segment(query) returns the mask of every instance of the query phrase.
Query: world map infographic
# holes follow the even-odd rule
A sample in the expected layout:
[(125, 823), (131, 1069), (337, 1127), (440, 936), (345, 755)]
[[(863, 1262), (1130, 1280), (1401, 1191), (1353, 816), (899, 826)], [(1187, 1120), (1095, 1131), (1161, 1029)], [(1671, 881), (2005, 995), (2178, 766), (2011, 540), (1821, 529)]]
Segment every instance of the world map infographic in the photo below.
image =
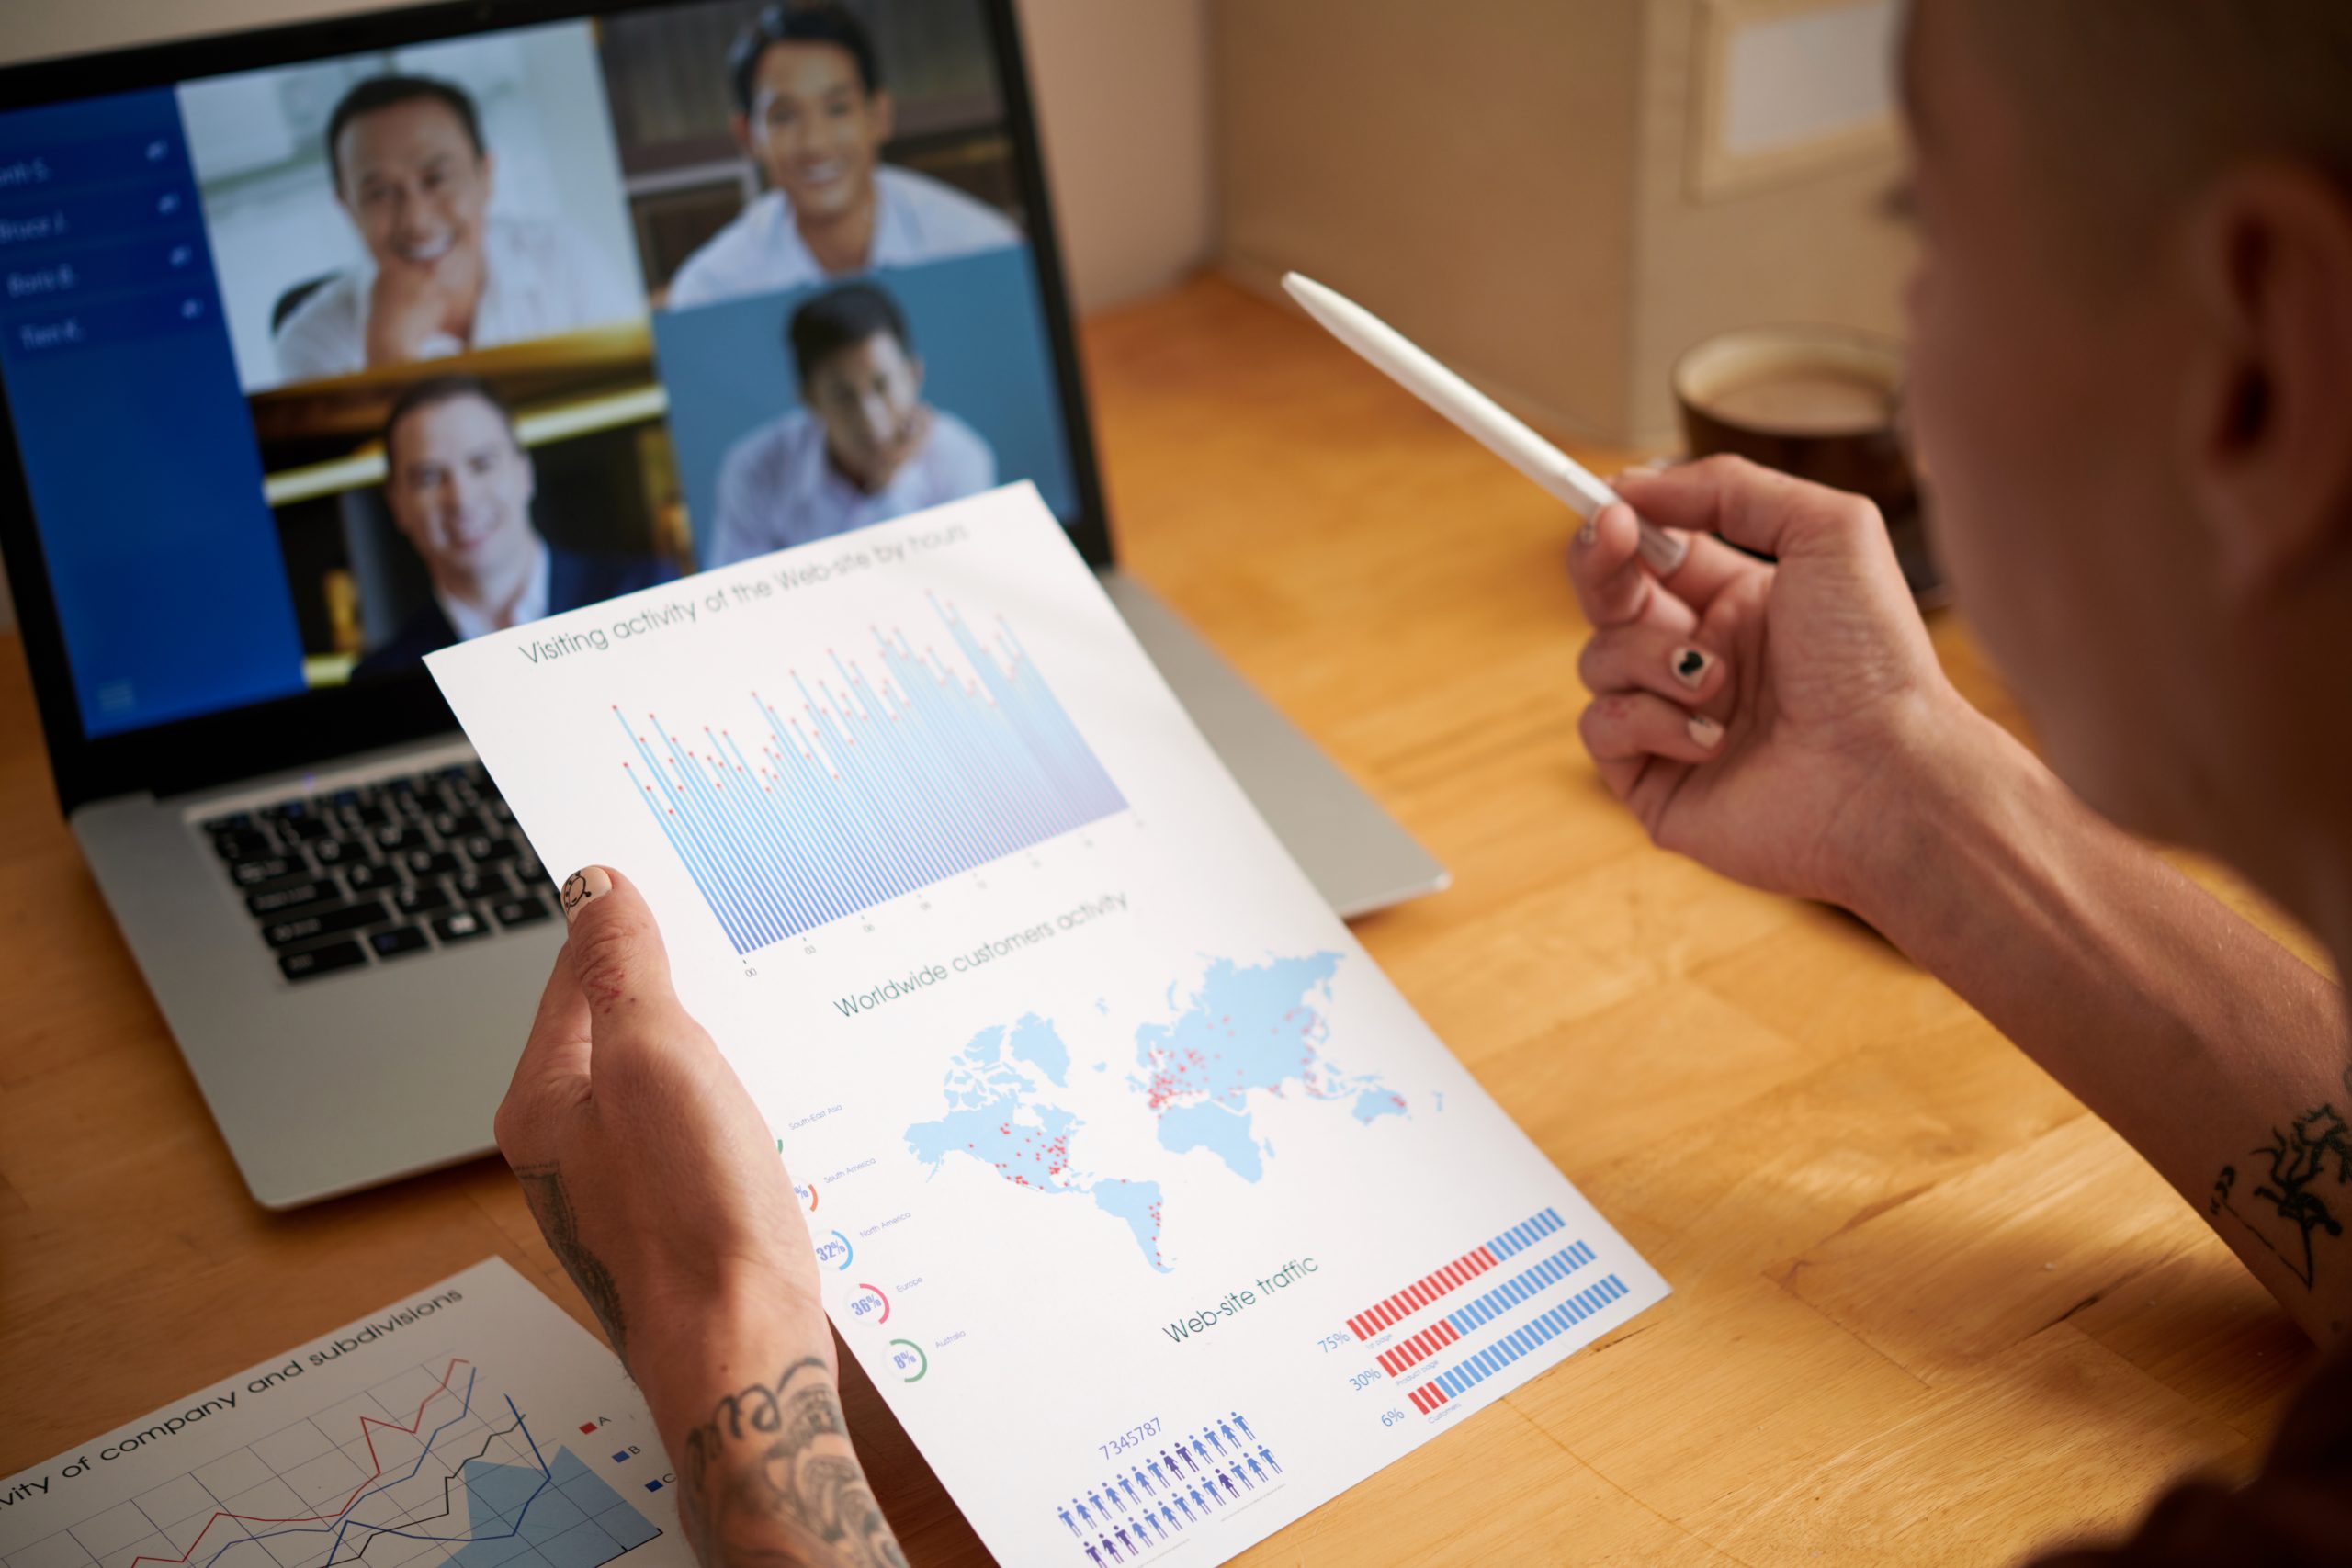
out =
[(1165, 1274), (1175, 1268), (1162, 1248), (1166, 1183), (1142, 1167), (1148, 1156), (1114, 1136), (1090, 1140), (1084, 1106), (1103, 1083), (1150, 1116), (1159, 1147), (1172, 1156), (1204, 1150), (1242, 1183), (1259, 1183), (1276, 1153), (1253, 1119), (1264, 1098), (1319, 1103), (1366, 1126), (1386, 1116), (1410, 1117), (1408, 1100), (1374, 1075), (1349, 1073), (1326, 1056), (1330, 985), (1342, 959), (1335, 952), (1243, 964), (1227, 956), (1213, 959), (1186, 996), (1180, 981), (1167, 988), (1167, 1015), (1134, 1024), (1119, 1036), (1133, 1043), (1125, 1060), (1077, 1061), (1057, 1022), (1034, 1013), (980, 1029), (949, 1062), (943, 1083), (946, 1113), (906, 1128), (907, 1146), (935, 1173), (956, 1156), (978, 1161), (1012, 1186), (1035, 1193), (1084, 1198), (1128, 1228), (1148, 1268)]

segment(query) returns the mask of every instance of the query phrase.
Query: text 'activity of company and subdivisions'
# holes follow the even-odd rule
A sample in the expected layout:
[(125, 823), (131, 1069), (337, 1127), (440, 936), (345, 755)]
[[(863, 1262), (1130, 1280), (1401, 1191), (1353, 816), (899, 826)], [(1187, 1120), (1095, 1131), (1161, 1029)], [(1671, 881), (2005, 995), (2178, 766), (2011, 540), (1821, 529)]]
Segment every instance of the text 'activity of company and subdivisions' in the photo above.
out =
[(1315, 892), (1199, 734), (1035, 491), (1021, 485), (472, 641), (431, 656), (433, 674), (548, 865), (611, 864), (636, 882), (661, 919), (680, 993), (746, 1081), (807, 1207), (831, 1315), (988, 1545), (1002, 1561), (1132, 1568), (1174, 1551), (1203, 1564), (1244, 1550), (1662, 1299), (1667, 1287), (1438, 1041)]

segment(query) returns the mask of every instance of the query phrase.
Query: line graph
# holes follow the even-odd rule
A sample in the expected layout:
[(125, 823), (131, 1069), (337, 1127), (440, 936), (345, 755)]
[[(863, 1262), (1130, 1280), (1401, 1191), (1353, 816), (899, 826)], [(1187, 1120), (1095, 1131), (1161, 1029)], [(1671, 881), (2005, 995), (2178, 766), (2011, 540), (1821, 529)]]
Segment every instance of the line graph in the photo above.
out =
[[(224, 1520), (239, 1524), (297, 1525), (342, 1520), (352, 1506), (382, 1473), (382, 1461), (376, 1450), (373, 1428), (382, 1427), (415, 1436), (426, 1407), (449, 1391), (450, 1380), (460, 1367), (468, 1368), (467, 1383), (459, 1411), (460, 1417), (470, 1409), (474, 1369), (461, 1358), (452, 1358), (434, 1389), (419, 1404), (415, 1414), (405, 1426), (362, 1416), (359, 1424), (374, 1468), (334, 1512), (294, 1517), (273, 1517), (242, 1515), (218, 1508), (199, 1529), (196, 1540), (176, 1557), (133, 1556), (130, 1568), (148, 1562), (186, 1564), (215, 1526)], [(415, 1468), (421, 1467), (432, 1445), (429, 1439), (418, 1453)]]
[(512, 1396), (489, 1392), (472, 1360), (455, 1356), (438, 1359), (210, 1461), (0, 1559), (8, 1568), (326, 1568), (363, 1562), (372, 1568), (449, 1564), (458, 1568), (599, 1568), (662, 1533), (568, 1448), (543, 1449)]
[(1012, 629), (1001, 616), (983, 638), (949, 603), (929, 600), (958, 658), (873, 626), (875, 665), (830, 649), (814, 673), (788, 668), (780, 696), (750, 692), (751, 723), (741, 735), (724, 724), (673, 728), (651, 712), (636, 718), (612, 709), (631, 750), (622, 767), (740, 955), (797, 935), (1126, 809), (1126, 802)]

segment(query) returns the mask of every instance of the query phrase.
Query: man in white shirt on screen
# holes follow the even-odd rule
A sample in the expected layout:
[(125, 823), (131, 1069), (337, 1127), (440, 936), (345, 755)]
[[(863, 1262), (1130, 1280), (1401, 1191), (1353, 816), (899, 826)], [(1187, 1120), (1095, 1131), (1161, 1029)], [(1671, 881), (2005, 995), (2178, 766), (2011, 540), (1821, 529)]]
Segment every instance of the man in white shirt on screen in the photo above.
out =
[(853, 283), (817, 296), (795, 310), (786, 333), (799, 379), (801, 405), (737, 441), (723, 459), (718, 480), (716, 527), (703, 564), (716, 566), (849, 531), (989, 489), (996, 483), (996, 458), (987, 442), (960, 419), (922, 401), (922, 369), (899, 308), (883, 289), (870, 283)]
[(1018, 244), (1022, 232), (1003, 213), (941, 181), (879, 161), (895, 125), (892, 96), (880, 84), (876, 57), (865, 28), (839, 5), (820, 4), (767, 6), (749, 24), (730, 52), (729, 70), (737, 107), (732, 121), (737, 140), (760, 167), (769, 188), (683, 263), (670, 284), (665, 303), (673, 309), (805, 286), (836, 276), (903, 266)]
[(453, 84), (419, 76), (383, 76), (359, 83), (348, 91), (330, 117), (325, 143), (336, 197), (368, 252), (367, 262), (285, 297), (274, 332), (281, 375), (288, 383), (334, 377), (640, 317), (646, 309), (640, 289), (571, 227), (559, 221), (496, 217), (489, 212), (495, 172), (471, 97)]

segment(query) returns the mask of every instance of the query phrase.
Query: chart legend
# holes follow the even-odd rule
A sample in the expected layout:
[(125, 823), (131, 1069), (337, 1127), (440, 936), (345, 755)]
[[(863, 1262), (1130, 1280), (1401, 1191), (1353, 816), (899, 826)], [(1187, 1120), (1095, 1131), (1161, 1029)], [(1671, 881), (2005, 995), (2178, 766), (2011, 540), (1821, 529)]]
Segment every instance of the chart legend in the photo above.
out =
[(657, 715), (614, 713), (634, 751), (622, 765), (739, 955), (752, 953), (1125, 810), (1127, 803), (1011, 629), (1001, 618), (985, 642), (950, 605), (933, 598), (931, 604), (959, 658), (951, 660), (898, 632), (873, 631), (875, 665), (829, 650), (819, 671), (787, 670), (780, 691), (749, 693), (745, 725), (673, 728)]

